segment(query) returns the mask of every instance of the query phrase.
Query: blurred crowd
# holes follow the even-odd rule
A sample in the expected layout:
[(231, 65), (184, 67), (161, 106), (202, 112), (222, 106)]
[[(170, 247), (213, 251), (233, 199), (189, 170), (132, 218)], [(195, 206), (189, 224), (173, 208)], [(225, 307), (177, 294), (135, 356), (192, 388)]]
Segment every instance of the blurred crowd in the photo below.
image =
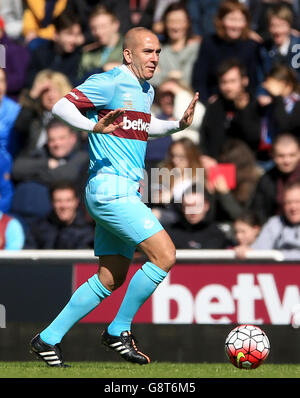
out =
[(121, 0), (2, 0), (0, 6), (0, 249), (8, 250), (31, 249), (92, 249), (94, 225), (85, 209), (83, 195), (89, 160), (86, 132), (77, 132), (52, 116), (51, 109), (55, 103), (92, 74), (104, 72), (122, 64), (122, 46), (124, 34), (133, 26), (143, 26), (153, 30), (160, 38), (162, 50), (158, 67), (150, 83), (157, 89), (152, 111), (156, 117), (166, 120), (179, 119), (197, 90), (199, 96), (194, 121), (188, 129), (172, 135), (149, 141), (146, 155), (143, 199), (151, 208), (170, 235), (178, 249), (234, 249), (238, 258), (244, 258), (249, 250), (281, 250), (287, 259), (300, 260), (300, 0)]

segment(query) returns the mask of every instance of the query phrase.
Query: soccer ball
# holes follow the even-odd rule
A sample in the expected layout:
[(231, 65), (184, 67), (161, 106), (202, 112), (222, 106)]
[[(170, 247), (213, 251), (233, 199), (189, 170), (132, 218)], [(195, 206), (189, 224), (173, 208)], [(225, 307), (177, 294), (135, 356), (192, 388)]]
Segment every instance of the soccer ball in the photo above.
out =
[(264, 331), (258, 327), (253, 325), (246, 324), (235, 327), (227, 336), (225, 343), (225, 353), (232, 364), (238, 368), (249, 369), (253, 369), (258, 367), (265, 361), (270, 351), (270, 345), (269, 340)]

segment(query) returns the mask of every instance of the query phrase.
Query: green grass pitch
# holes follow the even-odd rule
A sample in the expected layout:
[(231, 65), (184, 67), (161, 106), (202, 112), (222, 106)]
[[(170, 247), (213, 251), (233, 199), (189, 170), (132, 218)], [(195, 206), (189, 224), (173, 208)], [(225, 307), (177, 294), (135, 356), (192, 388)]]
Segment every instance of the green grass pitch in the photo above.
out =
[(153, 362), (146, 366), (142, 366), (125, 362), (72, 362), (70, 368), (50, 368), (41, 361), (35, 361), (33, 362), (0, 362), (0, 378), (96, 378), (174, 378), (178, 379), (183, 378), (231, 378), (235, 379), (244, 378), (300, 378), (300, 364), (271, 364), (265, 363), (256, 369), (250, 370), (238, 369), (229, 363), (181, 363)]

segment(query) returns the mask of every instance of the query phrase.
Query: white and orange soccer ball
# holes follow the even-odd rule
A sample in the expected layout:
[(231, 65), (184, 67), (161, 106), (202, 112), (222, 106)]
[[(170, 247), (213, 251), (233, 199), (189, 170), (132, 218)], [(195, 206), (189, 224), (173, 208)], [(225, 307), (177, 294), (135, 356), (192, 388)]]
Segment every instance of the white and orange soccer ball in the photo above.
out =
[(268, 337), (262, 329), (255, 325), (245, 324), (236, 327), (227, 336), (225, 343), (225, 353), (232, 364), (238, 368), (245, 369), (254, 369), (261, 365), (265, 360), (269, 354), (270, 350), (270, 345)]

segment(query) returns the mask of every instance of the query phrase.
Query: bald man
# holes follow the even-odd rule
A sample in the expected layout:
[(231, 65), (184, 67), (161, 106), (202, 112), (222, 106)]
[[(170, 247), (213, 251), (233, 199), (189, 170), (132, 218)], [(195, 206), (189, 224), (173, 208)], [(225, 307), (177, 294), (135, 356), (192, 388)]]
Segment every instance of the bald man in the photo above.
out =
[(131, 331), (131, 323), (136, 313), (141, 306), (152, 294), (165, 277), (175, 262), (175, 248), (169, 236), (148, 207), (142, 202), (139, 190), (139, 181), (143, 178), (144, 160), (148, 137), (158, 137), (176, 132), (184, 129), (192, 123), (196, 101), (199, 97), (197, 93), (179, 121), (162, 121), (151, 116), (151, 107), (155, 91), (147, 81), (152, 77), (158, 64), (161, 49), (157, 36), (145, 28), (135, 28), (127, 32), (124, 40), (123, 65), (101, 74), (94, 74), (55, 104), (52, 113), (79, 131), (88, 131), (90, 159), (89, 176), (86, 187), (85, 199), (87, 208), (96, 223), (94, 246), (95, 256), (99, 256), (99, 271), (75, 291), (67, 305), (51, 324), (31, 341), (31, 350), (50, 366), (65, 366), (59, 344), (64, 336), (72, 326), (90, 312), (124, 282), (130, 264), (137, 247), (145, 253), (148, 260), (133, 276), (118, 312), (108, 327), (102, 334), (102, 343), (117, 352), (124, 359), (132, 363), (145, 364), (150, 362), (149, 357), (138, 349)]

